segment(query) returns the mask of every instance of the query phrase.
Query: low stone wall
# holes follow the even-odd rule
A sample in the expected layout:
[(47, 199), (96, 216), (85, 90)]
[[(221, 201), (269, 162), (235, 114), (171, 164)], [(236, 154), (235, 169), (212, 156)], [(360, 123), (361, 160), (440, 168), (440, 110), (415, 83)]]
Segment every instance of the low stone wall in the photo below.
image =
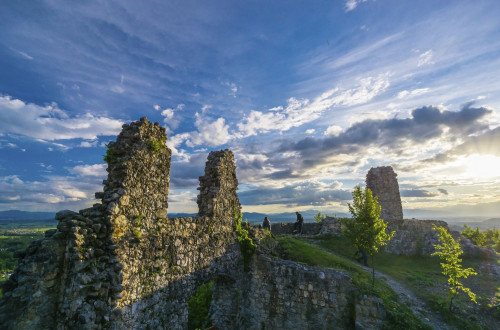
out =
[[(273, 223), (271, 229), (272, 233), (275, 235), (292, 235), (294, 230), (294, 227), (295, 223)], [(302, 235), (316, 235), (320, 233), (321, 227), (321, 223), (305, 223), (304, 221), (303, 226)]]

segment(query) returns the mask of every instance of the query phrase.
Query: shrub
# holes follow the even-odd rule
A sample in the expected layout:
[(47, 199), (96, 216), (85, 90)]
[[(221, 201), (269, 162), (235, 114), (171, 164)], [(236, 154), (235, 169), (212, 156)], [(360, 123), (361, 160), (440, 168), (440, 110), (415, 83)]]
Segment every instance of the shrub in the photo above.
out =
[(205, 329), (212, 326), (212, 322), (209, 315), (209, 310), (212, 300), (212, 290), (213, 282), (209, 282), (200, 286), (194, 294), (190, 298), (188, 301), (188, 329)]
[(243, 256), (244, 262), (244, 270), (249, 272), (250, 268), (250, 264), (251, 258), (255, 252), (257, 245), (254, 243), (252, 238), (247, 235), (249, 234), (248, 230), (242, 227), (242, 214), (235, 214), (235, 230), (240, 247), (240, 250)]
[(103, 159), (107, 164), (111, 164), (111, 163), (115, 162), (117, 157), (116, 158), (115, 152), (113, 148), (109, 143), (107, 146), (105, 157), (104, 155)]

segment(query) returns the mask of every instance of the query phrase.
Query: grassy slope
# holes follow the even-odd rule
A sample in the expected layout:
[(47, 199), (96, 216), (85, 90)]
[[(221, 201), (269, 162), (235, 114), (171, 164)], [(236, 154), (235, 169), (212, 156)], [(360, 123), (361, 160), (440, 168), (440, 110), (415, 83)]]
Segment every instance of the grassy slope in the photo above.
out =
[[(488, 328), (495, 322), (495, 318), (499, 316), (500, 310), (491, 307), (492, 303), (497, 304), (500, 297), (494, 298), (495, 294), (500, 295), (500, 283), (496, 282), (494, 277), (486, 271), (481, 271), (484, 267), (486, 261), (465, 259), (462, 266), (474, 268), (480, 274), (463, 281), (464, 285), (471, 288), (478, 296), (478, 306), (471, 303), (463, 293), (454, 301), (456, 308), (452, 314), (448, 309), (446, 278), (441, 273), (440, 261), (437, 257), (423, 256), (401, 256), (380, 252), (375, 258), (375, 269), (390, 276), (410, 289), (422, 300), (441, 314), (446, 321), (452, 326), (463, 329), (480, 329), (479, 319), (483, 321), (483, 327)], [(345, 257), (355, 262), (354, 257), (355, 250), (347, 239), (343, 237), (324, 237), (315, 241), (319, 246), (331, 252)]]
[(370, 274), (363, 270), (355, 264), (338, 257), (331, 253), (320, 250), (309, 243), (298, 239), (290, 238), (282, 238), (278, 240), (283, 250), (284, 257), (291, 260), (311, 266), (315, 266), (340, 269), (348, 271), (352, 277), (354, 285), (359, 289), (361, 294), (367, 294), (376, 296), (382, 298), (386, 307), (387, 317), (386, 329), (428, 329), (430, 328), (417, 318), (408, 307), (398, 301), (398, 296), (384, 281), (375, 280), (375, 288), (372, 288)]

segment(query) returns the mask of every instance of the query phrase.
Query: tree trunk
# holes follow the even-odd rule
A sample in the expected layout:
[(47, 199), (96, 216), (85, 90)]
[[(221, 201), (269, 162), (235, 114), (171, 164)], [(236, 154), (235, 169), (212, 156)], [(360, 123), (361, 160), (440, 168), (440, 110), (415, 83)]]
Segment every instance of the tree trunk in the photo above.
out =
[(374, 260), (374, 254), (372, 254), (371, 257), (372, 261), (371, 259), (372, 263), (372, 288), (374, 288), (374, 279), (375, 275)]

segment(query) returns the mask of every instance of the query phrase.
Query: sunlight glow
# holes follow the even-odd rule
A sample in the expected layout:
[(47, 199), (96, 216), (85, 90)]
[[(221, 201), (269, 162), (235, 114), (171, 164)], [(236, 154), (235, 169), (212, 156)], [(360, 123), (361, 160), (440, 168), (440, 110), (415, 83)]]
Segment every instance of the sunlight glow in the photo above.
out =
[(464, 176), (475, 178), (495, 178), (500, 177), (500, 157), (489, 155), (479, 155), (475, 154), (464, 158), (458, 161), (465, 165), (466, 169)]

